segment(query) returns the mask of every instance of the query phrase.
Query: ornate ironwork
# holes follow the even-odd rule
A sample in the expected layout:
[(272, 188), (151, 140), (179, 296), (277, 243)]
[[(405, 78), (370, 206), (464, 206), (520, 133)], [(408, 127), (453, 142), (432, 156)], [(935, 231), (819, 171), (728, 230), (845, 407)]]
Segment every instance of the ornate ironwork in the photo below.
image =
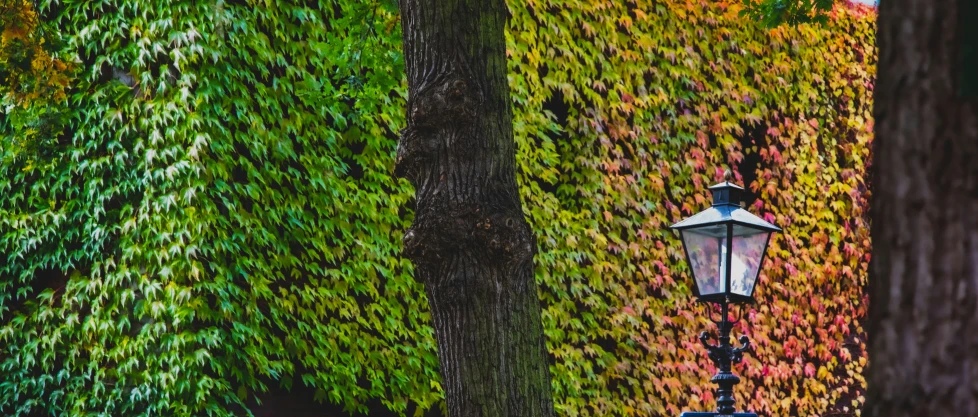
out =
[[(732, 372), (732, 365), (742, 361), (744, 352), (748, 351), (752, 345), (746, 335), (739, 337), (740, 347), (735, 347), (730, 344), (730, 333), (733, 323), (729, 320), (727, 303), (722, 303), (721, 320), (717, 321), (711, 319), (718, 327), (719, 333), (718, 344), (714, 345), (708, 342), (713, 337), (706, 332), (702, 332), (699, 337), (702, 344), (707, 348), (709, 357), (718, 368), (718, 373), (712, 377), (711, 382), (717, 385), (717, 415), (734, 415), (734, 404), (733, 387), (740, 382), (740, 378)], [(691, 417), (691, 415), (683, 413), (687, 417)], [(744, 415), (751, 414), (737, 413)]]

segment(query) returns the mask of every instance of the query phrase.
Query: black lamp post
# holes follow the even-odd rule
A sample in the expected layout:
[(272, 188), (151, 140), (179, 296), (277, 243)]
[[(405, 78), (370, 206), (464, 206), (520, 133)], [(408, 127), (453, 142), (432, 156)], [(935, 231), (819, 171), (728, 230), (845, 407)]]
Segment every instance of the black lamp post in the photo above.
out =
[(717, 412), (684, 412), (680, 417), (706, 417), (719, 416), (756, 417), (755, 413), (735, 413), (733, 387), (741, 380), (731, 372), (732, 364), (741, 362), (744, 351), (748, 350), (750, 346), (747, 336), (740, 336), (741, 347), (733, 347), (730, 343), (730, 333), (732, 325), (728, 317), (728, 304), (754, 303), (753, 295), (759, 273), (771, 235), (781, 229), (748, 212), (740, 207), (743, 188), (728, 182), (729, 172), (724, 181), (711, 187), (714, 205), (670, 227), (680, 232), (688, 264), (694, 277), (694, 294), (698, 297), (698, 301), (719, 304), (721, 308), (721, 321), (712, 320), (719, 329), (718, 345), (708, 344), (710, 337), (705, 331), (698, 337), (709, 352), (709, 357), (720, 370), (710, 381), (717, 385)]

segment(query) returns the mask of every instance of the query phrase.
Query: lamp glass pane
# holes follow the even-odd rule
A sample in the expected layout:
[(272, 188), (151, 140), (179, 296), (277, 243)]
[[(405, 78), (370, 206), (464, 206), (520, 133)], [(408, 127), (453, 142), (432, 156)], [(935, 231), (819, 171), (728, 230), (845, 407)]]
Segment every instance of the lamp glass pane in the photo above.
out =
[(721, 257), (721, 252), (725, 252), (726, 232), (726, 225), (716, 225), (706, 227), (683, 230), (682, 235), (687, 252), (690, 264), (700, 296), (720, 293), (724, 293), (725, 287), (720, 271), (725, 271), (724, 261), (725, 257)]
[(733, 250), (731, 258), (731, 293), (747, 296), (751, 295), (756, 284), (758, 275), (770, 233), (771, 232), (735, 225), (733, 232), (732, 244)]

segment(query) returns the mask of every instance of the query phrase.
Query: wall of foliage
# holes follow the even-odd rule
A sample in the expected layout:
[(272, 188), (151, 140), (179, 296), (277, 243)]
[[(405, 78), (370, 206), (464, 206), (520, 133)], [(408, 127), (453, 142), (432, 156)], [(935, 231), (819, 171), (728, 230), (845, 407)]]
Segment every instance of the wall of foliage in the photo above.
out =
[[(0, 121), (0, 415), (141, 416), (245, 415), (268, 392), (287, 388), (355, 412), (414, 414), (437, 411), (441, 397), (434, 340), (422, 288), (399, 253), (402, 232), (410, 222), (411, 186), (391, 174), (398, 130), (404, 127), (405, 88), (396, 5), (390, 1), (228, 1), (41, 1), (38, 12), (58, 27), (63, 45), (56, 55), (72, 79), (64, 100), (5, 102)], [(749, 334), (757, 347), (736, 370), (746, 378), (737, 390), (738, 403), (769, 416), (857, 415), (865, 385), (864, 291), (870, 247), (867, 214), (875, 19), (870, 9), (839, 6), (827, 25), (764, 29), (740, 16), (735, 2), (698, 0), (530, 2), (513, 2), (508, 40), (522, 191), (528, 215), (538, 234), (537, 270), (559, 413), (568, 416), (663, 416), (715, 406), (709, 378), (715, 370), (694, 337), (710, 326), (703, 306), (694, 303), (678, 239), (664, 227), (709, 205), (706, 189), (729, 166), (754, 194), (750, 209), (786, 229), (773, 242), (754, 305), (734, 332)]]

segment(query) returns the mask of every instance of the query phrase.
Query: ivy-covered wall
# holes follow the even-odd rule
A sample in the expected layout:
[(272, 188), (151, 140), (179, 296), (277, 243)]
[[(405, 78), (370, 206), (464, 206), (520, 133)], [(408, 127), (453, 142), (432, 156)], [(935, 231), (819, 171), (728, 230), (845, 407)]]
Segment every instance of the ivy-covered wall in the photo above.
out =
[[(392, 175), (397, 132), (404, 127), (405, 87), (396, 7), (392, 1), (223, 1), (43, 1), (39, 13), (57, 24), (73, 81), (64, 101), (6, 104), (0, 118), (0, 415), (143, 416), (245, 415), (267, 392), (286, 389), (355, 411), (380, 408), (407, 415), (438, 409), (440, 392), (436, 353), (423, 290), (399, 254), (402, 232), (410, 222), (411, 186)], [(857, 414), (864, 389), (866, 276), (870, 248), (867, 211), (871, 132), (870, 100), (875, 70), (874, 16), (868, 8), (838, 7), (827, 25), (766, 29), (740, 17), (737, 2), (697, 0), (513, 2), (508, 40), (520, 179), (526, 210), (538, 238), (537, 270), (558, 408), (566, 416), (665, 416), (715, 406), (709, 379), (714, 371), (695, 336), (710, 326), (704, 308), (693, 301), (678, 239), (666, 226), (710, 204), (706, 189), (728, 166), (754, 193), (751, 210), (786, 229), (772, 243), (754, 306), (745, 308), (735, 334), (748, 333), (757, 347), (736, 370), (746, 378), (737, 390), (738, 403), (769, 416)]]

